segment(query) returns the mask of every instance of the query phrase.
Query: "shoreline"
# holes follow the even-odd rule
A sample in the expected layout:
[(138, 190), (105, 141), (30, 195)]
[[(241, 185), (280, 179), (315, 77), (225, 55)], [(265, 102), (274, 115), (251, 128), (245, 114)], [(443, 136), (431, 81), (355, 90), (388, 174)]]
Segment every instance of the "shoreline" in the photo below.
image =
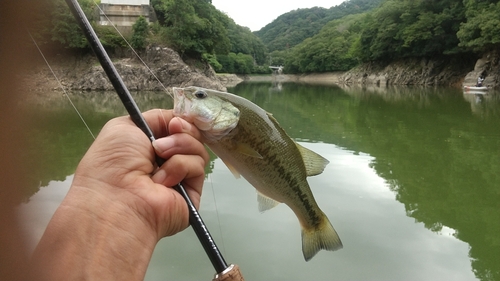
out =
[(346, 72), (333, 72), (329, 73), (322, 73), (302, 74), (298, 75), (292, 74), (270, 75), (252, 75), (238, 76), (245, 81), (254, 82), (289, 82), (302, 83), (319, 84), (336, 85), (340, 85), (345, 84), (341, 81)]
[[(148, 69), (137, 60), (129, 58), (118, 59), (114, 62), (115, 66), (131, 91), (148, 91), (163, 90), (157, 80), (167, 87), (176, 86), (184, 87), (192, 85), (224, 91), (228, 87), (233, 87), (244, 81), (255, 82), (288, 82), (346, 86), (376, 86), (381, 88), (391, 86), (446, 86), (460, 88), (466, 85), (475, 85), (477, 78), (481, 75), (485, 76), (483, 84), (494, 90), (500, 89), (500, 52), (492, 52), (476, 61), (474, 67), (469, 66), (472, 62), (465, 64), (459, 60), (445, 59), (438, 60), (411, 58), (386, 64), (374, 62), (366, 63), (348, 71), (302, 74), (290, 74), (242, 75), (223, 73), (216, 73), (211, 67), (206, 65), (200, 68), (192, 63), (188, 66), (176, 52), (166, 47), (150, 46), (146, 51), (146, 57), (149, 65), (157, 77), (152, 76)], [(114, 90), (94, 56), (86, 55), (81, 57), (58, 58), (52, 66), (62, 85), (67, 89), (73, 91), (99, 91)], [(42, 64), (28, 72), (24, 78), (25, 85), (30, 92), (49, 91), (58, 91), (60, 87), (50, 72), (46, 69), (46, 65)]]

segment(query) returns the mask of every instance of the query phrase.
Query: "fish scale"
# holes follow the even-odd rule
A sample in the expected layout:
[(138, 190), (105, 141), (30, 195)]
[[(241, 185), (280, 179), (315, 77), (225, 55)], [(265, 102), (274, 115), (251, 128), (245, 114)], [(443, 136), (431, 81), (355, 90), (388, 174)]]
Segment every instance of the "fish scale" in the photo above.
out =
[[(285, 170), (283, 160), (292, 161), (296, 161), (297, 164), (301, 164), (302, 160), (293, 159), (295, 155), (299, 155), (299, 153), (290, 139), (283, 130), (278, 130), (282, 127), (277, 127), (273, 136), (281, 135), (277, 138), (270, 137), (270, 141), (265, 137), (272, 129), (262, 130), (267, 128), (264, 124), (246, 124), (240, 121), (235, 130), (234, 136), (226, 140), (240, 143), (242, 142), (254, 147), (257, 152), (262, 155), (267, 155), (263, 159), (259, 159), (239, 154), (241, 160), (248, 162), (254, 161), (258, 163), (248, 163), (248, 167), (259, 167), (258, 173), (264, 173), (268, 176), (269, 170), (265, 168), (270, 165), (276, 168), (272, 170), (277, 172), (274, 178), (280, 179), (280, 181), (272, 183), (275, 186), (282, 186), (287, 185), (293, 191), (287, 194), (293, 195), (301, 201), (304, 207), (304, 211), (308, 214), (309, 220), (301, 220), (309, 223), (313, 226), (318, 225), (321, 215), (318, 215), (319, 208), (310, 192), (310, 196), (302, 191), (300, 186), (308, 186), (306, 179), (305, 169), (291, 169)], [(259, 120), (252, 111), (248, 110), (244, 107), (235, 105), (241, 111), (240, 120)], [(291, 153), (287, 153), (288, 157), (286, 156), (278, 158), (278, 154), (286, 152), (285, 147), (291, 148)], [(284, 142), (289, 142), (288, 145), (268, 145), (274, 141), (279, 141)], [(261, 130), (255, 130), (249, 133), (245, 128), (250, 125), (253, 127), (261, 128)], [(276, 201), (287, 203), (288, 199)], [(257, 143), (252, 142), (259, 138), (261, 141)], [(268, 197), (275, 198), (279, 196), (268, 195)], [(225, 146), (222, 140), (219, 146)], [(247, 137), (250, 135), (254, 136), (251, 138)], [(267, 192), (260, 192), (267, 195)], [(298, 213), (303, 215), (303, 212)]]
[(280, 203), (284, 203), (292, 209), (301, 224), (302, 232), (302, 249), (305, 260), (310, 260), (316, 253), (322, 249), (334, 251), (343, 247), (338, 235), (326, 216), (317, 204), (306, 179), (308, 175), (316, 175), (322, 172), (328, 161), (319, 155), (301, 146), (292, 140), (279, 125), (272, 115), (246, 99), (227, 93), (195, 87), (174, 88), (174, 114), (195, 124), (201, 131), (204, 143), (228, 166), (235, 176), (241, 175), (259, 191), (259, 198), (260, 210), (267, 210)]

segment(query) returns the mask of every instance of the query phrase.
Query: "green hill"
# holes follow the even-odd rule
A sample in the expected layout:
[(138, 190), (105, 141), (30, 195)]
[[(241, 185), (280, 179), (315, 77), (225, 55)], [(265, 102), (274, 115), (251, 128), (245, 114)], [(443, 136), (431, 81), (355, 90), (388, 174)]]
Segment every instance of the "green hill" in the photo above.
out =
[(319, 7), (315, 7), (307, 9), (299, 9), (283, 14), (260, 30), (254, 32), (262, 41), (266, 46), (269, 52), (280, 50), (284, 50), (293, 47), (308, 38), (313, 36), (318, 33), (325, 24), (333, 20), (341, 18), (348, 15), (357, 14), (373, 9), (380, 4), (383, 0), (348, 0), (337, 6), (332, 7), (328, 9)]

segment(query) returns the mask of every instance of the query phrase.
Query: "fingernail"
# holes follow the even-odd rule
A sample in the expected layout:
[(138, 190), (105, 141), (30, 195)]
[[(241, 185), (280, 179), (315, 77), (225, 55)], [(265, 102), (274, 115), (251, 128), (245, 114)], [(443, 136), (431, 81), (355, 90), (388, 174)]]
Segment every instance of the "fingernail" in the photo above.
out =
[(165, 138), (156, 139), (152, 144), (157, 153), (160, 154), (174, 146), (174, 141), (172, 138), (168, 137), (163, 137)]
[(165, 170), (160, 169), (151, 177), (152, 181), (156, 183), (161, 184), (163, 183), (167, 176), (167, 174)]

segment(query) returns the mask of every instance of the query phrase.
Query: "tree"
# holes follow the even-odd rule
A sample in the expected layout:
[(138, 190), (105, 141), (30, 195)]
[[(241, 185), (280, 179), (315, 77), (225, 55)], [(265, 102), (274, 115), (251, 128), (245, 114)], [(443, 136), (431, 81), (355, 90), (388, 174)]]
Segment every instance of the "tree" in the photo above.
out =
[(173, 48), (177, 50), (181, 55), (185, 54), (199, 59), (205, 53), (212, 54), (218, 49), (229, 49), (229, 41), (226, 30), (227, 23), (225, 17), (221, 16), (222, 13), (216, 10), (214, 6), (207, 1), (195, 0), (156, 0), (152, 2), (154, 8), (157, 12), (160, 20), (165, 28), (164, 35)]
[(355, 15), (347, 16), (341, 19), (332, 21), (325, 25), (318, 34), (305, 40), (290, 50), (286, 56), (285, 67), (287, 72), (297, 73), (312, 72), (344, 71), (350, 69), (359, 63), (358, 59), (352, 56), (355, 52), (351, 48), (359, 39), (360, 26), (359, 22), (363, 19), (364, 15)]
[(375, 8), (383, 1), (381, 0), (347, 0), (337, 6), (332, 7), (328, 9), (317, 7), (306, 9), (298, 9), (284, 14), (280, 16), (274, 21), (258, 31), (254, 32), (263, 42), (270, 52), (277, 50), (285, 50), (303, 42), (307, 38), (311, 37), (319, 33), (323, 26), (332, 20), (339, 19), (345, 16), (355, 14), (359, 14)]
[(139, 49), (143, 49), (146, 45), (146, 39), (148, 34), (149, 28), (148, 22), (146, 20), (143, 16), (140, 16), (137, 21), (136, 21), (132, 27), (133, 33), (131, 39), (131, 46), (134, 48)]
[[(68, 6), (64, 0), (49, 0), (50, 2), (47, 6), (47, 12), (39, 15), (37, 20), (40, 22), (39, 26), (44, 26), (45, 30), (37, 30), (36, 37), (41, 38), (50, 38), (43, 43), (56, 42), (65, 48), (82, 49), (87, 49), (89, 46), (85, 37), (79, 26), (70, 11)], [(109, 26), (101, 26), (95, 24), (97, 18), (96, 14), (97, 6), (93, 0), (78, 0), (79, 3), (87, 18), (93, 27), (104, 47), (117, 47), (126, 46), (123, 38), (117, 33), (115, 29)]]
[(496, 1), (478, 1), (466, 0), (464, 1), (466, 8), (466, 14), (467, 20), (461, 23), (457, 36), (460, 41), (459, 45), (473, 51), (482, 51), (486, 49), (492, 49), (500, 44), (500, 20), (498, 15), (500, 14), (500, 2)]
[[(266, 59), (267, 53), (265, 46), (261, 40), (261, 39), (251, 32), (249, 28), (238, 25), (231, 19), (227, 17), (228, 23), (227, 30), (229, 39), (231, 46), (229, 51), (236, 54), (240, 53), (245, 54), (252, 56), (257, 64), (262, 64), (266, 63)], [(229, 54), (218, 51), (217, 54), (224, 55)]]
[[(54, 41), (71, 48), (87, 48), (88, 44), (84, 35), (70, 11), (68, 6), (64, 0), (51, 0), (49, 7), (50, 11), (50, 24), (47, 25), (49, 29), (41, 32), (50, 34), (51, 41)], [(92, 0), (78, 0), (79, 3), (86, 16), (91, 23), (95, 22), (94, 13), (96, 8)]]
[(233, 53), (229, 53), (229, 55), (220, 55), (216, 57), (222, 66), (221, 72), (230, 73), (244, 74), (248, 74), (253, 73), (254, 69), (254, 61), (252, 56), (245, 54), (239, 53), (237, 54)]
[(366, 19), (359, 43), (363, 61), (374, 60), (383, 60), (388, 61), (405, 57), (423, 57), (440, 56), (462, 52), (458, 45), (459, 41), (456, 35), (461, 23), (465, 20), (464, 13), (464, 7), (461, 1), (451, 0), (434, 1), (428, 0), (385, 0), (379, 8), (370, 13)]
[(420, 0), (420, 1), (409, 2), (405, 5), (407, 11), (400, 15), (403, 21), (402, 26), (402, 30), (397, 36), (403, 41), (402, 52), (402, 56), (437, 56), (445, 54), (450, 54), (458, 52), (457, 46), (459, 41), (456, 35), (460, 24), (464, 19), (463, 6), (461, 2), (452, 0), (438, 1), (440, 2)]

